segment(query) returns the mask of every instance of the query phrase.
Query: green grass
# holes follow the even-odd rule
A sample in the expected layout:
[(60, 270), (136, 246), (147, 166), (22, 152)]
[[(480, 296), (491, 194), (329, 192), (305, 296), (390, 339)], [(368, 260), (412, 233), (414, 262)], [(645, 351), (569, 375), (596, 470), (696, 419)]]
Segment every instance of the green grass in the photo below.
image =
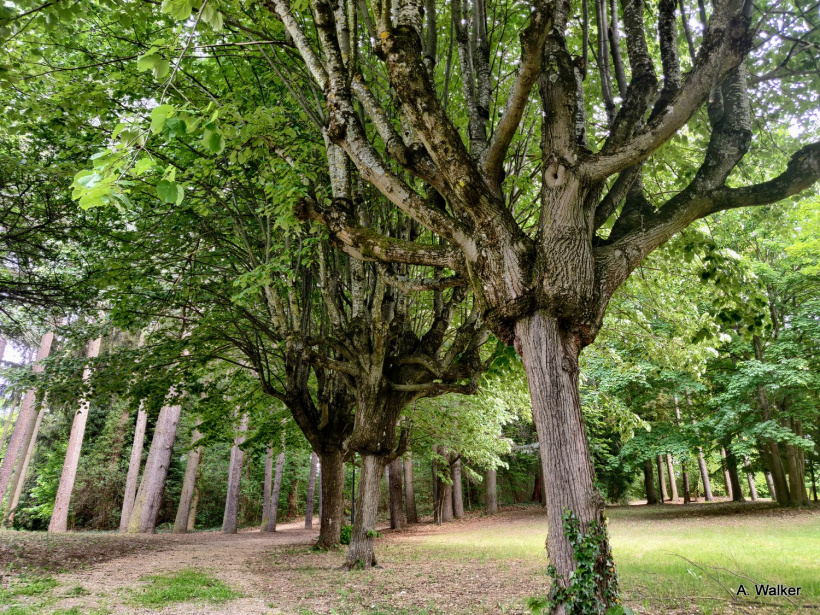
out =
[(156, 575), (143, 578), (148, 583), (143, 587), (134, 591), (133, 598), (134, 602), (146, 606), (161, 606), (170, 602), (193, 601), (206, 601), (216, 603), (223, 603), (241, 596), (221, 581), (202, 572), (194, 569), (186, 569), (165, 575)]
[[(735, 597), (731, 595), (742, 582), (749, 594), (741, 603), (754, 603), (754, 582), (802, 587), (797, 605), (820, 605), (820, 517), (816, 513), (770, 514), (769, 506), (701, 504), (687, 509), (678, 506), (658, 507), (621, 507), (608, 511), (611, 542), (625, 600), (632, 606), (648, 606), (654, 613), (684, 606), (699, 606), (703, 613), (719, 612)], [(546, 518), (531, 516), (475, 531), (456, 531), (422, 537), (403, 547), (402, 557), (423, 560), (434, 558), (484, 562), (496, 561), (502, 571), (514, 560), (543, 562), (544, 574), (547, 563), (545, 555)], [(778, 612), (791, 612), (791, 604), (783, 597), (761, 597), (758, 601), (778, 606)]]

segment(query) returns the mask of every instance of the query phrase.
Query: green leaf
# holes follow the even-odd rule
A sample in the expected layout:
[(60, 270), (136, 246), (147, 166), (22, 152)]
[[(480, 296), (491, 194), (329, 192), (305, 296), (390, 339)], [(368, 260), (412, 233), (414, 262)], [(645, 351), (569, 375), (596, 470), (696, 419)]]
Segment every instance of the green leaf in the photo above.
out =
[(159, 198), (165, 203), (180, 205), (184, 197), (184, 192), (181, 186), (174, 181), (162, 180), (157, 186), (157, 191)]
[(210, 150), (215, 153), (218, 154), (222, 152), (225, 146), (225, 141), (223, 136), (221, 132), (216, 131), (209, 134), (206, 133), (207, 139), (207, 144)]
[(175, 112), (175, 108), (171, 105), (165, 104), (154, 108), (151, 112), (151, 130), (152, 134), (158, 134), (163, 128), (167, 119), (168, 118), (173, 116)]

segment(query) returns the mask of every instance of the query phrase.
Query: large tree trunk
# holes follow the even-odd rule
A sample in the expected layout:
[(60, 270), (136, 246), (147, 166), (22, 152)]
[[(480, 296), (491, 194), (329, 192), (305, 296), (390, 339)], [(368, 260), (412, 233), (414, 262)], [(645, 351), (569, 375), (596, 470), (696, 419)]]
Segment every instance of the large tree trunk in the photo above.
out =
[(660, 455), (655, 458), (657, 469), (659, 489), (661, 495), (660, 502), (662, 504), (668, 499), (665, 480), (664, 475), (663, 464), (661, 460), (661, 456)]
[(245, 442), (248, 425), (248, 415), (243, 412), (240, 422), (239, 431), (235, 438), (231, 451), (228, 479), (228, 485), (223, 519), (222, 532), (228, 534), (236, 534), (238, 527), (238, 512), (241, 482), (241, 477), (244, 458), (244, 452), (240, 446)]
[(805, 485), (805, 477), (803, 473), (797, 448), (793, 445), (788, 444), (784, 446), (788, 468), (790, 506), (801, 506), (809, 504), (809, 500)]
[(457, 458), (451, 466), (452, 493), (453, 501), (453, 518), (460, 519), (464, 517), (463, 491), (462, 483), (461, 460)]
[(193, 500), (192, 500), (187, 523), (187, 532), (191, 532), (195, 530), (197, 508), (198, 504), (199, 496), (200, 492), (198, 487), (195, 487)]
[(736, 502), (741, 502), (745, 501), (742, 491), (739, 477), (737, 459), (735, 454), (730, 447), (726, 452), (726, 461), (727, 471), (729, 475), (732, 495), (732, 500)]
[(356, 499), (356, 515), (352, 531), (350, 545), (347, 552), (345, 563), (347, 569), (361, 568), (368, 569), (376, 565), (376, 560), (374, 552), (374, 535), (376, 531), (376, 521), (379, 498), (379, 488), (384, 466), (383, 457), (364, 453), (361, 456), (361, 465), (359, 479), (359, 487)]
[(343, 454), (337, 450), (331, 451), (320, 451), (320, 506), (319, 515), (321, 520), (320, 525), (320, 534), (317, 546), (321, 548), (331, 548), (340, 543), (340, 534), (344, 513), (344, 486), (345, 482)]
[(486, 470), (485, 479), (485, 492), (486, 510), (488, 515), (495, 515), (498, 511), (497, 473), (496, 469)]
[[(561, 329), (557, 319), (539, 311), (520, 320), (515, 325), (516, 343), (527, 373), (535, 425), (538, 434), (542, 472), (544, 477), (549, 537), (547, 543), (548, 559), (555, 570), (557, 586), (566, 588), (579, 571), (572, 544), (574, 531), (591, 538), (595, 548), (593, 569), (583, 574), (595, 575), (595, 596), (608, 607), (612, 595), (617, 595), (617, 584), (604, 519), (604, 499), (594, 485), (594, 471), (582, 415), (578, 385), (578, 359), (580, 350), (575, 334)], [(552, 611), (559, 615), (565, 614), (564, 605), (560, 605)]]
[(316, 453), (312, 452), (310, 464), (309, 478), (308, 481), (306, 498), (305, 521), (305, 529), (312, 529), (313, 524), (314, 501), (316, 480), (318, 467), (318, 457)]
[(278, 509), (281, 486), (285, 455), (283, 450), (277, 457), (274, 481), (269, 508), (269, 515), (267, 525), (263, 530), (267, 532), (275, 532), (277, 523)]
[(702, 482), (704, 486), (705, 500), (708, 501), (713, 501), (713, 497), (711, 489), (711, 485), (708, 471), (701, 447), (698, 447), (698, 464)]
[[(5, 497), (18, 458), (22, 458), (21, 451), (24, 451), (24, 442), (26, 434), (30, 433), (36, 418), (35, 406), (36, 390), (31, 388), (25, 395), (21, 404), (17, 420), (0, 466), (0, 505)], [(41, 361), (49, 355), (54, 336), (54, 332), (48, 332), (42, 336), (38, 350), (35, 364), (33, 368), (35, 373), (42, 373), (43, 369)]]
[(140, 484), (131, 513), (127, 531), (131, 533), (155, 533), (156, 525), (181, 413), (182, 406), (178, 404), (173, 406), (165, 405), (160, 411), (151, 445)]
[(725, 490), (729, 498), (733, 500), (733, 495), (732, 482), (730, 474), (728, 467), (727, 455), (725, 447), (721, 447), (721, 461), (723, 470)]
[(398, 457), (387, 466), (388, 472), (388, 479), (390, 518), (391, 529), (402, 529), (406, 523), (404, 515), (402, 493), (403, 489), (402, 484), (402, 457)]
[(403, 461), (404, 481), (405, 503), (405, 512), (407, 523), (409, 524), (418, 522), (418, 516), (415, 498), (413, 468), (412, 453), (407, 452)]
[(288, 500), (287, 519), (294, 519), (297, 515), (299, 478), (293, 478), (288, 496)]
[(0, 438), (0, 459), (2, 459), (2, 454), (5, 448), (6, 442), (6, 436), (8, 435), (8, 431), (13, 419), (15, 410), (20, 402), (21, 396), (19, 392), (14, 394), (9, 404), (9, 409), (8, 414), (4, 423), (4, 427), (2, 435)]
[(675, 474), (674, 467), (671, 455), (667, 454), (665, 456), (666, 460), (667, 474), (668, 474), (671, 492), (671, 498), (673, 501), (678, 499), (678, 493)]
[(134, 438), (131, 451), (121, 515), (119, 531), (122, 533), (127, 531), (128, 526), (136, 495), (137, 490), (143, 451), (147, 419), (147, 412), (144, 407), (144, 401), (140, 401), (136, 424)]
[[(86, 427), (90, 404), (84, 397), (80, 402), (74, 416), (61, 477), (59, 484), (52, 516), (49, 525), (48, 532), (67, 532), (67, 523), (70, 500), (72, 494)], [(88, 343), (86, 356), (90, 359), (96, 358), (99, 354), (102, 339), (98, 338)], [(83, 372), (82, 378), (84, 382), (90, 378), (92, 372), (90, 366), (86, 366)]]
[(652, 463), (652, 459), (646, 459), (643, 466), (645, 490), (648, 505), (653, 505), (658, 504), (658, 497), (655, 489)]
[(20, 499), (25, 482), (27, 473), (36, 443), (39, 430), (45, 411), (45, 404), (43, 403), (39, 411), (31, 432), (28, 436), (25, 445), (24, 451), (24, 456), (21, 463), (19, 464), (12, 483), (10, 496), (11, 500), (6, 512), (7, 518), (4, 523), (10, 526), (13, 525), (14, 518)]
[(270, 507), (270, 502), (272, 485), (273, 465), (273, 447), (271, 442), (266, 449), (266, 454), (263, 489), (263, 503), (262, 518), (260, 526), (260, 530), (264, 532), (267, 525)]
[(746, 474), (749, 487), (750, 495), (752, 501), (756, 501), (758, 500), (756, 488), (754, 479), (754, 475), (750, 468), (750, 461), (748, 455), (744, 457), (744, 467)]
[[(184, 478), (179, 502), (173, 529), (173, 533), (186, 533), (188, 529), (189, 520), (193, 506), (192, 504), (196, 488), (196, 482), (202, 454), (202, 446), (194, 446), (203, 436), (195, 426), (192, 436), (191, 447), (188, 453)], [(201, 421), (197, 420), (197, 426)]]

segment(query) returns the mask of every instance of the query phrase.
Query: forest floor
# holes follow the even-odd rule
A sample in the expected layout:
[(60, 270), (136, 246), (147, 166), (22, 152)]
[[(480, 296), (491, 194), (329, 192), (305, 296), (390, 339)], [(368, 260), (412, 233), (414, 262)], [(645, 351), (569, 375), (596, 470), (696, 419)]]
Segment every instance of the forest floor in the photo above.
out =
[[(0, 531), (0, 563), (5, 569), (0, 592), (0, 613), (80, 615), (156, 613), (171, 614), (385, 614), (405, 615), (473, 613), (526, 613), (527, 598), (545, 594), (548, 584), (544, 553), (546, 522), (542, 508), (531, 506), (506, 508), (499, 516), (487, 517), (477, 512), (440, 528), (427, 521), (398, 532), (384, 530), (376, 545), (381, 568), (357, 572), (340, 571), (345, 552), (316, 552), (309, 548), (319, 531), (303, 529), (303, 522), (280, 525), (276, 534), (263, 534), (251, 529), (230, 537), (217, 532), (201, 532), (180, 536), (168, 534), (134, 537), (100, 533), (78, 533), (59, 536)], [(718, 503), (661, 507), (629, 506), (608, 509), (613, 548), (626, 604), (641, 614), (820, 613), (820, 509), (779, 511), (767, 503)], [(801, 587), (800, 599), (755, 598), (754, 582)], [(733, 596), (740, 582), (745, 584), (749, 598)]]

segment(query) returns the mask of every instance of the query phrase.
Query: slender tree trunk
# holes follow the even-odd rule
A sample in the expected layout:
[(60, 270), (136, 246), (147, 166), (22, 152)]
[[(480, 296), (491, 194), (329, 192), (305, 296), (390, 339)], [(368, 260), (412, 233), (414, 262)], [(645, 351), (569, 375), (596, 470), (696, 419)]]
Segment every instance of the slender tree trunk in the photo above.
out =
[(723, 469), (725, 489), (727, 494), (730, 499), (733, 499), (733, 494), (732, 483), (730, 473), (728, 468), (727, 455), (725, 447), (721, 447), (721, 459)]
[[(12, 434), (7, 446), (5, 455), (0, 465), (0, 505), (5, 497), (17, 460), (22, 457), (21, 452), (24, 448), (24, 441), (26, 434), (30, 432), (36, 419), (35, 403), (36, 389), (30, 389), (24, 396)], [(48, 332), (42, 336), (33, 369), (35, 373), (42, 373), (43, 369), (41, 361), (49, 355), (54, 336), (54, 332)]]
[(756, 488), (754, 479), (754, 475), (750, 468), (750, 460), (747, 454), (744, 458), (744, 468), (746, 472), (747, 480), (749, 487), (750, 497), (753, 502), (758, 500)]
[(645, 489), (647, 500), (647, 505), (654, 505), (658, 504), (658, 498), (656, 490), (655, 491), (652, 463), (652, 459), (646, 459), (643, 466)]
[(453, 515), (456, 519), (460, 519), (464, 517), (463, 490), (462, 481), (461, 460), (457, 458), (451, 466), (451, 479), (453, 483), (452, 487), (453, 501)]
[[(198, 441), (203, 437), (196, 426), (192, 435), (191, 448), (188, 453), (184, 478), (180, 498), (173, 529), (173, 533), (187, 533), (189, 521), (191, 514), (192, 504), (196, 488), (197, 477), (202, 454), (202, 446), (195, 446)], [(201, 420), (197, 420), (197, 427), (201, 422)]]
[(771, 473), (769, 471), (765, 471), (764, 473), (768, 489), (769, 489), (770, 497), (771, 501), (776, 501), (776, 495), (774, 483)]
[(283, 450), (277, 457), (274, 481), (269, 508), (269, 514), (268, 521), (265, 532), (275, 532), (277, 523), (278, 509), (284, 462), (285, 455)]
[(664, 472), (663, 463), (660, 454), (656, 459), (657, 463), (657, 467), (659, 483), (660, 486), (661, 500), (662, 503), (668, 500), (668, 497)]
[(17, 507), (21, 497), (31, 459), (35, 448), (40, 426), (45, 412), (45, 404), (43, 403), (39, 411), (31, 433), (28, 438), (24, 451), (24, 457), (15, 474), (12, 484), (12, 496), (10, 504), (7, 510), (7, 525), (12, 526)]
[(312, 452), (310, 464), (310, 469), (307, 490), (305, 516), (305, 529), (312, 529), (313, 525), (314, 499), (316, 482), (318, 467), (318, 457), (316, 453)]
[(492, 469), (486, 471), (485, 478), (485, 491), (486, 509), (488, 515), (495, 515), (498, 511), (497, 475), (497, 469)]
[(706, 463), (703, 455), (702, 448), (698, 446), (698, 463), (701, 479), (704, 486), (705, 500), (710, 502), (713, 501), (713, 497), (710, 480)]
[(379, 488), (384, 466), (383, 458), (363, 452), (361, 456), (361, 466), (359, 480), (359, 487), (356, 502), (356, 516), (352, 531), (350, 545), (347, 552), (345, 563), (347, 569), (359, 568), (368, 569), (377, 564), (374, 552), (374, 535), (376, 531), (376, 521), (379, 498)]
[[(555, 571), (558, 587), (566, 587), (578, 568), (570, 536), (564, 531), (566, 515), (571, 515), (569, 526), (576, 520), (579, 533), (585, 536), (594, 535), (593, 565), (588, 574), (595, 574), (595, 595), (608, 608), (609, 596), (617, 593), (615, 576), (604, 518), (604, 499), (594, 485), (594, 471), (583, 419), (578, 384), (578, 359), (580, 351), (577, 334), (562, 329), (558, 319), (539, 311), (518, 321), (515, 326), (517, 348), (522, 358), (528, 378), (534, 421), (538, 435), (542, 470), (544, 478), (549, 537), (547, 544), (548, 558)], [(552, 611), (557, 615), (565, 614), (564, 605), (560, 605)]]
[(418, 522), (418, 518), (415, 498), (413, 468), (412, 453), (408, 452), (403, 461), (404, 480), (405, 502), (405, 513), (408, 524), (413, 524)]
[(4, 427), (2, 437), (0, 440), (0, 454), (4, 451), (6, 443), (6, 436), (8, 435), (8, 431), (13, 419), (15, 409), (18, 405), (21, 397), (19, 393), (15, 393), (10, 401), (8, 414), (4, 423)]
[(684, 504), (690, 504), (692, 500), (692, 495), (690, 489), (690, 485), (687, 465), (682, 462), (681, 466), (684, 497)]
[(226, 499), (223, 519), (222, 532), (228, 534), (236, 534), (238, 529), (238, 510), (241, 485), (241, 478), (244, 459), (244, 452), (240, 447), (245, 442), (248, 425), (248, 415), (243, 413), (240, 420), (239, 431), (235, 438), (231, 451)]
[(815, 474), (814, 465), (813, 461), (810, 461), (809, 466), (810, 475), (811, 483), (811, 488), (814, 502), (818, 502), (818, 494), (817, 490)]
[(404, 515), (403, 500), (402, 494), (403, 490), (402, 481), (402, 460), (399, 456), (387, 466), (389, 474), (389, 478), (388, 482), (390, 509), (391, 529), (401, 529), (405, 526), (406, 522)]
[(262, 518), (260, 526), (260, 531), (265, 531), (269, 517), (273, 469), (273, 446), (271, 442), (266, 449), (266, 455), (264, 479), (263, 490), (263, 505)]
[(122, 533), (127, 531), (134, 502), (137, 490), (142, 458), (147, 419), (147, 412), (144, 407), (144, 401), (140, 401), (135, 430), (134, 438), (132, 446), (123, 502), (119, 530)]
[[(155, 533), (157, 520), (164, 490), (182, 408), (180, 404), (163, 406), (159, 414), (151, 445), (138, 491), (131, 512), (127, 530), (130, 533)], [(174, 395), (169, 393), (169, 398)]]
[[(59, 484), (54, 507), (48, 530), (53, 533), (66, 532), (69, 507), (74, 485), (90, 407), (90, 402), (83, 397), (75, 413), (70, 435), (64, 464)], [(88, 343), (86, 355), (89, 359), (96, 358), (99, 354), (102, 339), (98, 338)], [(92, 373), (90, 366), (86, 366), (83, 372), (82, 378), (84, 382), (88, 381)]]
[(742, 491), (739, 477), (737, 459), (735, 454), (730, 447), (726, 452), (726, 460), (727, 470), (729, 474), (732, 494), (732, 500), (736, 502), (741, 502), (745, 501)]
[(678, 499), (678, 493), (675, 474), (674, 467), (671, 455), (666, 454), (666, 463), (670, 486), (671, 492), (671, 499), (674, 501)]
[(320, 451), (320, 490), (319, 515), (321, 520), (320, 525), (320, 534), (317, 546), (327, 549), (339, 544), (341, 527), (343, 522), (344, 510), (344, 496), (345, 474), (343, 456), (340, 450), (332, 450), (330, 451)]

